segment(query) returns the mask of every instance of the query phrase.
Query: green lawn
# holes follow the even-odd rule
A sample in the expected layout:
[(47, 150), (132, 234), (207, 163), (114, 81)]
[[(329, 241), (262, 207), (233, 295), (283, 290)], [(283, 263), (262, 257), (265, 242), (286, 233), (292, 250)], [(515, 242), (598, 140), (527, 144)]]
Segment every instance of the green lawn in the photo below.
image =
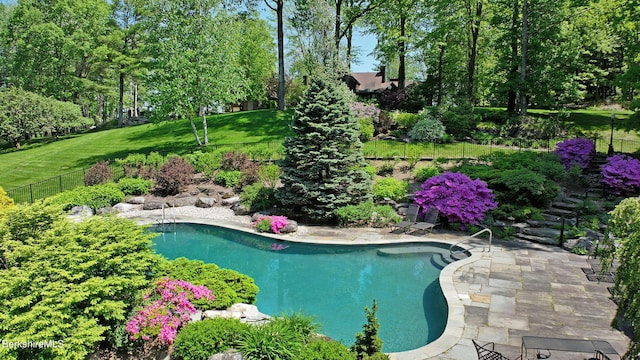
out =
[[(181, 153), (193, 150), (196, 146), (195, 139), (188, 120), (182, 120), (155, 124), (147, 124), (117, 129), (112, 129), (73, 136), (53, 142), (35, 141), (25, 146), (23, 150), (7, 151), (0, 155), (0, 185), (6, 190), (25, 185), (85, 167), (89, 167), (100, 160), (123, 158), (130, 153), (148, 153), (154, 151)], [(211, 144), (230, 144), (272, 141), (280, 141), (290, 133), (289, 126), (291, 121), (292, 111), (280, 112), (273, 110), (259, 110), (218, 115), (208, 117), (209, 140)], [(197, 122), (200, 132), (202, 123)]]

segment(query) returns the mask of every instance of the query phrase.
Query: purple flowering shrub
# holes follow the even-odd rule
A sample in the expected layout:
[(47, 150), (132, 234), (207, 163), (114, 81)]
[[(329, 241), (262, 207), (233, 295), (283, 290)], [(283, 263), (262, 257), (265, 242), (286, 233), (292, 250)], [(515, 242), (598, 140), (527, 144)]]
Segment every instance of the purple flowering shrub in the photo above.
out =
[(607, 163), (602, 166), (602, 171), (603, 183), (607, 186), (607, 190), (611, 193), (616, 195), (623, 194), (633, 194), (640, 191), (640, 161), (636, 159), (622, 155), (614, 155), (614, 156), (607, 158)]
[(266, 215), (258, 218), (252, 225), (260, 232), (271, 232), (279, 235), (281, 229), (282, 229), (288, 224), (288, 220), (286, 216), (266, 216)]
[(450, 222), (460, 222), (463, 228), (467, 224), (477, 224), (484, 220), (486, 213), (491, 210), (496, 208), (498, 204), (494, 199), (494, 195), (485, 182), (478, 179), (472, 180), (466, 175), (459, 172), (454, 173), (450, 172), (446, 172), (441, 175), (431, 177), (422, 184), (422, 191), (418, 191), (415, 195), (415, 202), (421, 206), (422, 211), (426, 211), (428, 207), (436, 207), (439, 211), (441, 216), (443, 216)]
[(381, 110), (373, 104), (368, 104), (360, 102), (352, 102), (350, 106), (352, 114), (359, 118), (370, 118), (374, 123), (378, 122)]
[(172, 344), (180, 327), (188, 323), (190, 319), (190, 315), (195, 313), (196, 309), (192, 303), (192, 301), (204, 298), (214, 301), (214, 294), (205, 286), (197, 286), (183, 280), (175, 280), (168, 278), (162, 278), (157, 284), (155, 291), (148, 293), (144, 298), (144, 307), (135, 314), (126, 324), (126, 330), (130, 335), (130, 340), (149, 340), (156, 336), (163, 344)]
[(574, 163), (583, 169), (587, 168), (595, 152), (595, 146), (592, 140), (581, 138), (575, 138), (573, 139), (568, 139), (556, 145), (555, 153), (559, 155), (566, 170), (569, 170)]

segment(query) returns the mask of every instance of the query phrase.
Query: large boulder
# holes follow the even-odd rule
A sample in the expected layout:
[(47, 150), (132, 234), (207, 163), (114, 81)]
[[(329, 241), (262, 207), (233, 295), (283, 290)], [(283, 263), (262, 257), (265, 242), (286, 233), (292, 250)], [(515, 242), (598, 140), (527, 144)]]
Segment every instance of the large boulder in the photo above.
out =
[(143, 205), (143, 210), (151, 210), (162, 209), (165, 205), (165, 203), (161, 201), (153, 200), (149, 200), (151, 201), (146, 201)]
[(222, 204), (226, 206), (231, 206), (236, 204), (240, 202), (240, 197), (238, 196), (232, 196), (234, 197), (225, 198), (222, 200)]
[(92, 210), (89, 206), (83, 205), (81, 206), (73, 206), (75, 207), (71, 208), (71, 212), (70, 215), (72, 216), (85, 217), (94, 215)]
[(225, 353), (219, 353), (211, 356), (206, 360), (244, 360), (244, 359), (243, 355), (239, 352), (233, 349), (229, 349), (224, 352)]
[(116, 211), (124, 213), (126, 212), (133, 211), (138, 211), (143, 209), (143, 205), (139, 204), (121, 203), (119, 203), (115, 205), (114, 204), (113, 209)]
[(144, 204), (145, 202), (145, 197), (141, 196), (131, 196), (127, 201), (127, 203), (132, 204)]
[(287, 221), (287, 225), (284, 226), (280, 231), (280, 233), (293, 233), (297, 231), (298, 229), (298, 223), (294, 220), (288, 219)]
[(174, 207), (195, 206), (197, 201), (196, 197), (189, 196), (187, 197), (179, 197), (167, 202), (167, 204), (170, 208), (172, 206)]
[(239, 216), (247, 215), (251, 213), (249, 209), (246, 206), (239, 203), (237, 203), (232, 206), (232, 210), (234, 211), (234, 215)]
[(216, 203), (216, 199), (212, 197), (198, 197), (195, 206), (201, 208), (209, 208), (213, 207)]
[(203, 312), (202, 318), (213, 318), (217, 317), (228, 318), (235, 318), (248, 323), (261, 323), (269, 320), (271, 316), (261, 313), (255, 305), (238, 303), (233, 305), (225, 310), (208, 310)]

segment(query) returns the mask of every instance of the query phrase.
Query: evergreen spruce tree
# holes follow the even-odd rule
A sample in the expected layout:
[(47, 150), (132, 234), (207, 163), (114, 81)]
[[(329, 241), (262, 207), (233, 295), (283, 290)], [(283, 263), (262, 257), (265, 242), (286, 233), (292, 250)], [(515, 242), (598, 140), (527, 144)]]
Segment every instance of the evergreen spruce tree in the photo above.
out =
[(376, 315), (377, 309), (377, 303), (374, 298), (371, 310), (365, 306), (365, 312), (367, 320), (367, 323), (363, 325), (363, 332), (356, 333), (356, 339), (350, 350), (355, 353), (358, 359), (373, 359), (377, 358), (384, 359), (388, 359), (388, 357), (381, 353), (382, 347), (382, 340), (378, 337), (378, 333), (380, 325)]
[(285, 157), (281, 165), (282, 172), (281, 179), (283, 186), (277, 195), (286, 210), (292, 217), (301, 216), (313, 222), (326, 222), (334, 220), (334, 211), (340, 207), (364, 202), (371, 199), (371, 177), (363, 170), (366, 164), (362, 152), (362, 145), (359, 139), (359, 129), (357, 121), (350, 113), (349, 105), (343, 91), (331, 80), (315, 79), (306, 92), (302, 102), (296, 110), (291, 128), (295, 134), (284, 141)]

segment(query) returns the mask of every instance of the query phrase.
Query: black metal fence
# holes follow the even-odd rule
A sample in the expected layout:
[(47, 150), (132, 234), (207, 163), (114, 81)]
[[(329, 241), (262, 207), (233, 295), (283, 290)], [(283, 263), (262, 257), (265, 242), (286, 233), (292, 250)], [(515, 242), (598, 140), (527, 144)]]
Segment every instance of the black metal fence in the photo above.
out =
[[(418, 157), (423, 160), (476, 158), (480, 156), (490, 156), (493, 152), (500, 151), (504, 152), (530, 150), (543, 151), (553, 151), (557, 143), (564, 140), (502, 140), (490, 140), (484, 143), (475, 143), (461, 142), (448, 144), (424, 143), (410, 143), (398, 141), (373, 141), (365, 143), (363, 147), (363, 153), (367, 159), (405, 159)], [(18, 203), (33, 202), (79, 186), (84, 185), (84, 176), (88, 167), (7, 191), (8, 196)], [(284, 149), (281, 142), (271, 142), (223, 144), (212, 144), (205, 149), (201, 148), (192, 148), (190, 152), (198, 151), (231, 150), (246, 152), (252, 160), (266, 161), (273, 161), (283, 159)], [(640, 149), (640, 142), (625, 140), (613, 140), (613, 148), (616, 153), (634, 153)], [(609, 148), (609, 142), (601, 139), (594, 139), (597, 153), (607, 153)], [(114, 162), (110, 162), (115, 178), (123, 176), (123, 168)]]

